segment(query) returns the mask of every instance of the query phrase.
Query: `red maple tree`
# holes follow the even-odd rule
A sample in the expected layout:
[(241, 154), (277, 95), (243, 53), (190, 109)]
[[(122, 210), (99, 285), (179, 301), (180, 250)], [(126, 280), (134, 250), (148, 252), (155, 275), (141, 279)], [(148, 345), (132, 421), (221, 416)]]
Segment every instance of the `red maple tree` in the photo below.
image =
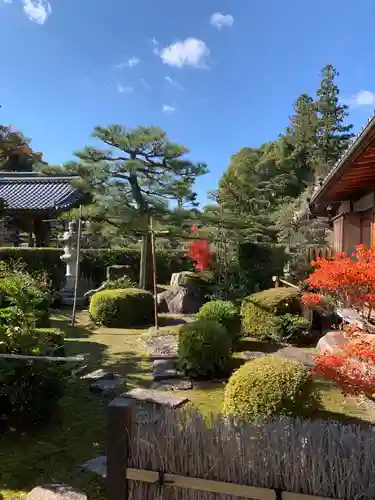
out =
[[(191, 243), (185, 256), (189, 258), (194, 261), (194, 266), (197, 271), (201, 272), (209, 267), (213, 259), (213, 254), (210, 249), (208, 241), (205, 239), (196, 239)], [(197, 233), (198, 229), (196, 226), (192, 226), (192, 233)]]
[(302, 300), (305, 305), (312, 307), (322, 304), (327, 298), (337, 307), (355, 309), (363, 319), (365, 328), (361, 329), (356, 325), (345, 325), (342, 330), (346, 343), (341, 345), (337, 353), (323, 353), (315, 357), (316, 365), (313, 370), (314, 373), (334, 381), (344, 392), (353, 394), (362, 393), (369, 395), (375, 394), (375, 335), (370, 332), (370, 321), (375, 305), (375, 248), (368, 249), (361, 244), (352, 255), (341, 253), (334, 256), (332, 260), (325, 259), (318, 259), (312, 263), (315, 269), (306, 282), (314, 293), (309, 292), (303, 295)]

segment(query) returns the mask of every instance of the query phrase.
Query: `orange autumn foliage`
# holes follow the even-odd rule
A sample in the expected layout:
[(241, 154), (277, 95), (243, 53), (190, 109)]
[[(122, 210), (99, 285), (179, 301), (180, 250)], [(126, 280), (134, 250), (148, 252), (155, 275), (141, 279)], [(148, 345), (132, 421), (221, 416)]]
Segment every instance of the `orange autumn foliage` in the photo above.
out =
[[(323, 303), (328, 296), (336, 307), (355, 309), (367, 323), (375, 306), (375, 248), (368, 249), (361, 244), (351, 256), (342, 253), (335, 255), (332, 260), (324, 259), (319, 259), (313, 263), (315, 269), (306, 282), (313, 293), (307, 293), (302, 298), (303, 303), (311, 308)], [(360, 330), (358, 326), (348, 325), (343, 328), (343, 333), (347, 342), (340, 346), (340, 350), (336, 355), (327, 352), (315, 357), (316, 365), (312, 372), (318, 375), (332, 380), (346, 393), (371, 395), (375, 393), (375, 336), (367, 331)]]
[[(358, 245), (354, 253), (350, 256), (344, 253), (337, 254), (330, 260), (325, 258), (316, 260), (311, 264), (316, 268), (306, 281), (310, 289), (315, 291), (318, 290), (320, 295), (328, 295), (337, 307), (353, 308), (363, 316), (370, 317), (371, 312), (375, 307), (375, 248), (368, 249), (362, 245)], [(311, 305), (319, 305), (318, 294), (313, 294), (307, 293), (302, 297), (303, 303)]]

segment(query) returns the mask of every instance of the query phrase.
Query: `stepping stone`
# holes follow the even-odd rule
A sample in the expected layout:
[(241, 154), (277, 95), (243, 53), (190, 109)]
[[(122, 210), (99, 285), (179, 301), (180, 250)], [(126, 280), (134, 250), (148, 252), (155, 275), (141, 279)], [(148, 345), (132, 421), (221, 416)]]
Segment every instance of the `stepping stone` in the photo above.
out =
[(296, 347), (290, 346), (283, 348), (273, 354), (276, 356), (282, 357), (286, 359), (290, 359), (298, 361), (302, 363), (306, 366), (311, 367), (315, 366), (315, 362), (312, 355), (306, 352), (301, 349)]
[(193, 388), (193, 383), (189, 380), (180, 380), (178, 379), (174, 380), (170, 379), (172, 380), (166, 380), (156, 381), (152, 384), (151, 389), (162, 391), (178, 391), (189, 390)]
[(87, 500), (87, 496), (83, 493), (79, 491), (74, 489), (68, 485), (62, 484), (53, 484), (40, 486), (35, 487), (27, 496), (27, 500)]
[(169, 379), (178, 378), (179, 374), (176, 368), (176, 363), (173, 359), (165, 360), (155, 360), (153, 364), (153, 380), (156, 381)]
[(154, 355), (150, 355), (149, 358), (150, 361), (161, 360), (170, 360), (176, 362), (178, 361), (178, 356), (177, 356), (173, 354), (156, 354)]
[(104, 395), (108, 395), (113, 393), (124, 389), (124, 380), (121, 376), (117, 374), (113, 374), (113, 378), (103, 378), (90, 383), (90, 390), (95, 393), (103, 394)]
[(98, 369), (81, 377), (82, 379), (86, 379), (95, 381), (102, 380), (113, 380), (116, 378), (116, 374), (111, 373), (106, 371), (102, 369)]
[(131, 398), (137, 401), (142, 402), (150, 402), (156, 404), (173, 408), (177, 408), (188, 401), (188, 397), (181, 397), (169, 395), (157, 390), (153, 389), (147, 389), (137, 388), (128, 392), (123, 395), (125, 397)]
[(252, 351), (243, 351), (239, 353), (238, 352), (238, 356), (243, 359), (248, 361), (254, 359), (258, 358), (263, 357), (266, 355), (264, 352)]
[(95, 458), (88, 461), (81, 466), (81, 470), (96, 474), (100, 476), (104, 479), (106, 478), (106, 467), (107, 457), (105, 456), (99, 456)]

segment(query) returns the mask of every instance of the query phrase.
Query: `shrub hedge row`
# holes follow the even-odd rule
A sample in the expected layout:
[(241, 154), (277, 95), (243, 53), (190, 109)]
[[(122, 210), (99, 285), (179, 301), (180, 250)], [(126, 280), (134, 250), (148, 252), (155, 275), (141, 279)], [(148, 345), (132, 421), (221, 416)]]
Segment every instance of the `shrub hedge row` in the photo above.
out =
[[(117, 248), (115, 249), (83, 249), (80, 267), (82, 276), (92, 281), (94, 286), (98, 286), (106, 280), (106, 267), (113, 265), (129, 265), (127, 273), (132, 280), (137, 282), (138, 280), (140, 261), (140, 251), (135, 249)], [(15, 247), (5, 248), (0, 248), (0, 261), (8, 262), (12, 260), (25, 262), (27, 266), (27, 270), (31, 272), (46, 270), (50, 276), (54, 288), (58, 288), (62, 282), (65, 274), (65, 264), (59, 259), (63, 252), (61, 248), (19, 248)], [(185, 258), (183, 252), (170, 251), (157, 254), (157, 266), (158, 282), (162, 284), (168, 284), (172, 273), (192, 269), (191, 261)]]

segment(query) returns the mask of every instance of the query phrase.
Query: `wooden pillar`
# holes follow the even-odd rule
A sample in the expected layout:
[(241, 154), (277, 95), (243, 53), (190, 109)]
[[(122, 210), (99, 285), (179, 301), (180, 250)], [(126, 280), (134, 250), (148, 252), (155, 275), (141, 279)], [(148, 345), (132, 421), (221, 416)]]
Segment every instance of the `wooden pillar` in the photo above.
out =
[(120, 397), (115, 399), (109, 404), (108, 411), (107, 446), (107, 469), (106, 480), (107, 500), (129, 500), (128, 484), (126, 476), (126, 472), (130, 450), (130, 440), (133, 421), (133, 403), (131, 399)]

